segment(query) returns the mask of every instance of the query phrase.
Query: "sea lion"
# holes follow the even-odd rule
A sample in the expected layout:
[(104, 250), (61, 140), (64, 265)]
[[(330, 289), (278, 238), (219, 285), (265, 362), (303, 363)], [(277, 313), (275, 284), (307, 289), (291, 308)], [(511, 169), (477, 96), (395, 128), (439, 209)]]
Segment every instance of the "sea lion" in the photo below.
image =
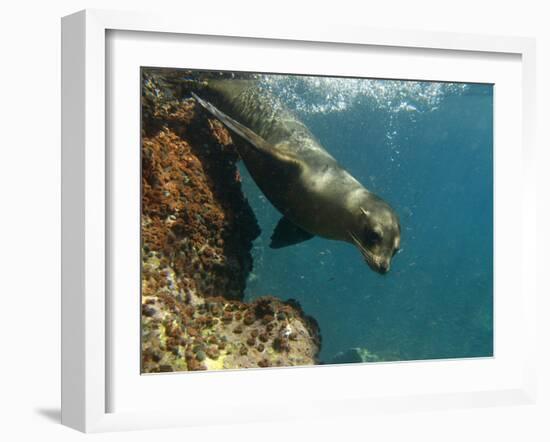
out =
[(255, 182), (268, 199), (283, 215), (273, 233), (270, 246), (276, 248), (298, 243), (317, 235), (326, 238), (351, 243), (358, 248), (371, 269), (381, 274), (389, 272), (391, 260), (400, 247), (400, 224), (396, 214), (389, 204), (368, 190), (336, 161), (321, 145), (305, 125), (272, 94), (258, 86), (255, 80), (222, 80), (209, 80), (208, 87), (200, 91), (203, 98), (192, 92), (197, 102), (236, 134), (248, 142), (238, 144), (238, 152)]

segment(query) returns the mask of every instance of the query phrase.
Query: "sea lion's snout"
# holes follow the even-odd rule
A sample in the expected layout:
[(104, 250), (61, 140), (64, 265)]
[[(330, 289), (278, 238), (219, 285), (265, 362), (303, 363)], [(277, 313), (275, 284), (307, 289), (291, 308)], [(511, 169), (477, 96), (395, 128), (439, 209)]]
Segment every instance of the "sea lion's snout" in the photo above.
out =
[[(391, 265), (391, 260), (397, 251), (398, 246), (394, 249), (386, 249), (381, 243), (380, 239), (378, 243), (370, 241), (362, 241), (355, 235), (351, 233), (351, 238), (360, 251), (369, 267), (376, 272), (380, 274), (385, 274), (389, 272)], [(394, 240), (393, 243), (399, 242)]]
[(378, 272), (381, 274), (386, 274), (390, 269), (390, 264), (389, 260), (381, 263), (378, 268)]
[(378, 273), (383, 275), (389, 272), (391, 265), (391, 258), (383, 258), (381, 259), (377, 257), (372, 257), (368, 258), (365, 256), (365, 261), (369, 266), (373, 270)]

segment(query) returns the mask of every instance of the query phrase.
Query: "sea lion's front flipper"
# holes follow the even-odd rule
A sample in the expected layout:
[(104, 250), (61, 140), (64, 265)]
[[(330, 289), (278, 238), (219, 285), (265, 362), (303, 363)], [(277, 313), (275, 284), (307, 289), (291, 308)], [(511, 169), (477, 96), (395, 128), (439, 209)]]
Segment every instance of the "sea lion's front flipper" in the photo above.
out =
[(278, 223), (271, 237), (270, 248), (280, 248), (296, 244), (311, 239), (314, 235), (301, 229), (285, 217), (282, 217)]
[(271, 157), (275, 160), (300, 167), (300, 163), (288, 153), (276, 148), (255, 132), (228, 116), (213, 105), (207, 101), (202, 99), (193, 92), (190, 92), (197, 102), (223, 123), (232, 131), (250, 143), (258, 151)]

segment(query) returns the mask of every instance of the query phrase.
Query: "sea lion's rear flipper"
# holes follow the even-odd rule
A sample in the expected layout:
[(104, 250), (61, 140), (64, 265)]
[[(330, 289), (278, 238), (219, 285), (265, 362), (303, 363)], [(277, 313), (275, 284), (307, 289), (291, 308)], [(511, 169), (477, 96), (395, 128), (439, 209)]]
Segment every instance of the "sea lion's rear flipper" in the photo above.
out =
[(282, 217), (278, 223), (271, 237), (270, 247), (275, 249), (297, 244), (310, 239), (315, 235), (305, 231), (293, 223), (285, 217)]
[(227, 126), (232, 131), (247, 141), (258, 151), (271, 157), (275, 160), (281, 162), (294, 165), (300, 168), (300, 163), (295, 160), (289, 153), (275, 147), (253, 131), (227, 115), (207, 101), (202, 99), (193, 92), (191, 92), (193, 98), (214, 116)]

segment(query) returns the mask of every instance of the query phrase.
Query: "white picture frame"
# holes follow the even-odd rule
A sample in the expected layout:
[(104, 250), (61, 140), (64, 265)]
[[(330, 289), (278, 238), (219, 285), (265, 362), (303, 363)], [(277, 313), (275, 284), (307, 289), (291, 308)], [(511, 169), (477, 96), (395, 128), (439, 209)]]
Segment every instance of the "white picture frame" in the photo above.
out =
[[(534, 352), (536, 306), (535, 257), (535, 183), (534, 168), (535, 40), (525, 38), (367, 29), (338, 26), (305, 26), (300, 27), (246, 23), (226, 23), (197, 18), (183, 24), (177, 17), (93, 10), (87, 10), (62, 18), (62, 372), (62, 424), (87, 432), (209, 424), (211, 420), (201, 405), (195, 409), (140, 409), (129, 411), (111, 411), (109, 405), (111, 355), (107, 329), (112, 319), (107, 295), (108, 273), (109, 211), (108, 163), (106, 123), (108, 118), (106, 70), (108, 54), (106, 40), (108, 32), (149, 32), (174, 35), (233, 37), (243, 39), (268, 39), (283, 46), (307, 42), (313, 44), (366, 45), (380, 48), (425, 49), (434, 52), (469, 52), (482, 59), (485, 54), (510, 54), (521, 58), (521, 119), (516, 123), (521, 129), (521, 146), (517, 147), (522, 161), (521, 180), (522, 211), (517, 215), (521, 225), (520, 262), (515, 265), (521, 276), (516, 308), (523, 313), (516, 321), (525, 338), (525, 346), (519, 354), (521, 368), (514, 377), (500, 387), (467, 389), (461, 392), (445, 391), (445, 387), (423, 394), (396, 391), (374, 397), (360, 392), (354, 395), (332, 392), (324, 398), (312, 397), (301, 403), (251, 403), (246, 396), (232, 399), (232, 413), (220, 411), (215, 414), (216, 422), (243, 422), (259, 420), (363, 414), (371, 412), (532, 403), (536, 392)], [(301, 368), (262, 372), (208, 374), (209, 379), (196, 382), (241, 382), (245, 377), (258, 385), (280, 372), (287, 382), (304, 375)], [(322, 368), (328, 376), (358, 376), (363, 367)], [(377, 371), (392, 370), (389, 365), (378, 365)], [(456, 361), (452, 370), (463, 370)], [(408, 363), (411, 370), (421, 363)]]

